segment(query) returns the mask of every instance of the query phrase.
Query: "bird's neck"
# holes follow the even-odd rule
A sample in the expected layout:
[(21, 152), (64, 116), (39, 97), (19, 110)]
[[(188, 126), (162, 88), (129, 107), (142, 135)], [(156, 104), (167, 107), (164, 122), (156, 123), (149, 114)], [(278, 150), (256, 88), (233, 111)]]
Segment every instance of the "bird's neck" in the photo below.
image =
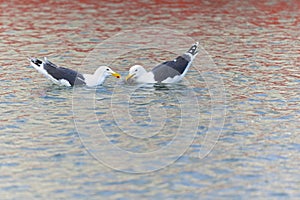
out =
[(92, 74), (85, 74), (84, 76), (86, 80), (86, 84), (89, 86), (95, 86), (100, 85), (104, 82), (105, 78), (105, 77), (101, 75), (103, 74), (96, 73)]

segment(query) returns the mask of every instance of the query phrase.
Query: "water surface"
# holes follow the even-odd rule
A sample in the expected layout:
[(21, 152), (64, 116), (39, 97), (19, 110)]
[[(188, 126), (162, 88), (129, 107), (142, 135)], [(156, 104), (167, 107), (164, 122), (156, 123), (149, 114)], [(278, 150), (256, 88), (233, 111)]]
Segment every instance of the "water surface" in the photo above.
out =
[[(299, 199), (299, 164), (300, 141), (299, 112), (300, 61), (299, 42), (299, 2), (295, 0), (287, 1), (220, 1), (215, 3), (208, 1), (155, 1), (151, 3), (140, 1), (123, 2), (89, 1), (31, 1), (2, 1), (0, 7), (0, 83), (1, 87), (0, 160), (0, 189), (1, 199), (164, 199), (238, 199), (242, 198)], [(95, 88), (68, 88), (56, 86), (28, 66), (27, 56), (46, 57), (57, 64), (90, 73), (96, 68), (95, 61), (100, 60), (125, 76), (130, 66), (137, 63), (143, 64), (149, 68), (159, 63), (174, 58), (178, 52), (184, 52), (195, 40), (200, 41), (203, 52), (188, 73), (184, 81), (177, 85), (169, 87), (137, 87), (133, 85), (126, 85), (111, 76), (103, 86)], [(178, 149), (173, 149), (176, 154), (164, 154), (169, 157), (155, 157), (147, 162), (139, 162), (108, 150), (111, 146), (100, 146), (103, 134), (111, 144), (130, 152), (142, 153), (153, 152), (169, 146), (181, 126), (182, 115), (193, 129), (185, 128), (181, 140), (191, 143), (178, 143)], [(116, 46), (109, 46), (109, 39), (127, 31), (138, 32), (143, 29), (158, 31), (174, 30), (171, 38), (169, 34), (133, 36), (114, 41), (116, 45), (125, 51), (116, 57)], [(219, 75), (223, 83), (225, 99), (212, 99), (214, 89), (209, 87), (211, 80), (204, 77), (210, 73)], [(152, 170), (151, 166), (161, 166), (167, 161), (173, 162), (152, 172), (136, 174), (119, 171), (113, 168), (112, 164), (118, 164), (126, 171), (141, 169)], [(226, 111), (226, 118), (214, 118), (215, 126), (210, 126), (213, 112), (222, 113), (224, 107)], [(124, 114), (122, 105), (128, 108), (132, 122), (119, 116)], [(221, 126), (222, 133), (218, 139), (206, 133), (218, 133)], [(189, 147), (181, 154), (176, 151), (185, 144)], [(215, 66), (207, 64), (209, 60), (205, 55), (210, 56)], [(214, 144), (214, 139), (218, 142), (210, 152), (210, 144)], [(76, 121), (86, 125), (76, 128)], [(175, 49), (164, 49), (164, 45), (173, 46)], [(113, 163), (100, 162), (106, 158)], [(146, 131), (133, 132), (141, 127)], [(159, 121), (157, 116), (168, 116)], [(193, 108), (190, 100), (196, 100)], [(125, 99), (130, 91), (129, 101)], [(214, 110), (214, 105), (222, 105)], [(85, 115), (75, 115), (79, 111)], [(84, 94), (80, 100), (78, 94)]]

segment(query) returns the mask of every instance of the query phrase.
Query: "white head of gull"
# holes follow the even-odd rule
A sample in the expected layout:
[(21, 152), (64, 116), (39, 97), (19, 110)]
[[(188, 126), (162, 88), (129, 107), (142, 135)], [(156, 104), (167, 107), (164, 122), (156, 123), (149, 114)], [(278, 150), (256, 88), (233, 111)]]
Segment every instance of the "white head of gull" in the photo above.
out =
[(149, 82), (151, 82), (151, 78), (152, 78), (150, 73), (146, 71), (144, 67), (140, 65), (136, 65), (132, 66), (129, 70), (129, 73), (127, 77), (126, 76), (126, 81), (130, 81), (129, 80), (137, 82), (146, 82), (147, 77), (149, 78)]
[(113, 70), (106, 66), (101, 66), (93, 73), (95, 74), (83, 74), (84, 79), (87, 86), (95, 86), (100, 85), (104, 82), (107, 77), (112, 75), (113, 76), (119, 78), (120, 78), (120, 74), (117, 73), (113, 71)]

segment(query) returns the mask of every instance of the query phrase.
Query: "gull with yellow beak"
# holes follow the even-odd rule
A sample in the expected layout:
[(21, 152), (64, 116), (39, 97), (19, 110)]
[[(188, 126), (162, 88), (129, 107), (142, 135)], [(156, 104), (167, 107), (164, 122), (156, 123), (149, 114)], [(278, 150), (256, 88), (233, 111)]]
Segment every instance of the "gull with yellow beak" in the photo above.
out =
[(100, 85), (105, 81), (106, 77), (110, 76), (111, 75), (117, 78), (120, 78), (120, 74), (117, 73), (113, 71), (113, 70), (106, 66), (101, 66), (93, 73), (95, 74), (82, 74), (78, 72), (68, 68), (60, 67), (51, 62), (45, 58), (44, 57), (44, 61), (40, 60), (36, 58), (27, 58), (30, 62), (31, 66), (32, 66), (39, 72), (49, 79), (54, 83), (60, 85), (67, 86), (82, 85), (86, 85), (91, 87), (95, 86)]
[(171, 61), (167, 61), (157, 66), (150, 71), (148, 72), (145, 70), (143, 66), (139, 65), (135, 65), (130, 68), (128, 76), (126, 77), (126, 81), (134, 81), (138, 83), (175, 83), (181, 81), (187, 72), (198, 53), (198, 48), (199, 44), (197, 41), (196, 43), (192, 45), (188, 51), (182, 55)]

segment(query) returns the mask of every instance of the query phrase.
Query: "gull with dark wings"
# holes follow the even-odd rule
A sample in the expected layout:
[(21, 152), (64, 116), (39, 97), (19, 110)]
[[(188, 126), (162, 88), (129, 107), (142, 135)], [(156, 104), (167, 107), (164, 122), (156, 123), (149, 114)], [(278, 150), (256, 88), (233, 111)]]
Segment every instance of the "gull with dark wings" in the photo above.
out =
[(143, 66), (139, 65), (135, 65), (130, 68), (128, 76), (126, 77), (126, 81), (134, 81), (138, 83), (176, 83), (182, 80), (183, 78), (187, 72), (198, 53), (198, 48), (199, 44), (197, 41), (196, 43), (192, 45), (188, 51), (182, 55), (171, 61), (167, 61), (160, 64), (152, 69), (151, 71), (147, 72)]
[(51, 62), (46, 58), (44, 58), (44, 61), (36, 58), (28, 58), (29, 62), (30, 60), (30, 65), (36, 69), (39, 72), (49, 79), (54, 83), (60, 85), (67, 86), (82, 85), (86, 85), (91, 87), (95, 86), (100, 85), (104, 82), (107, 77), (111, 75), (115, 77), (120, 78), (120, 74), (117, 73), (113, 71), (113, 70), (106, 66), (101, 66), (92, 74), (82, 74), (74, 70), (68, 68), (62, 67), (60, 67)]

